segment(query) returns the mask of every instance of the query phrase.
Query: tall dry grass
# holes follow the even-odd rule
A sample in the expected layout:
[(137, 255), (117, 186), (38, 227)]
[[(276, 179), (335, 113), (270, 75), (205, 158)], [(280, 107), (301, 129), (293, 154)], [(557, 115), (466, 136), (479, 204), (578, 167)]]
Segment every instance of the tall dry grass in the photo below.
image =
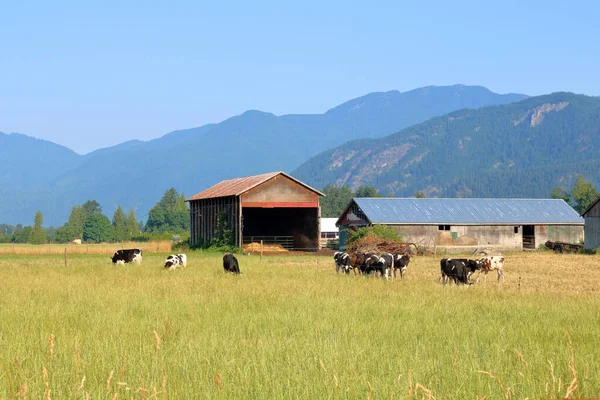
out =
[(62, 256), (0, 256), (0, 398), (146, 399), (157, 398), (368, 398), (451, 399), (480, 398), (496, 399), (596, 397), (600, 394), (600, 312), (600, 256), (515, 253), (506, 255), (505, 282), (498, 284), (490, 275), (487, 282), (468, 287), (442, 286), (439, 282), (439, 259), (428, 257), (413, 258), (404, 280), (392, 282), (369, 278), (335, 275), (333, 261), (327, 257), (276, 257), (239, 256), (243, 276), (223, 274), (220, 256), (197, 252), (188, 254), (189, 267), (172, 271), (162, 270), (165, 254), (148, 254), (141, 265), (113, 266), (105, 255), (74, 255), (67, 269), (62, 264)]
[(44, 244), (40, 245), (24, 244), (0, 244), (0, 255), (4, 254), (9, 255), (43, 255), (64, 254), (66, 248), (68, 254), (97, 254), (112, 255), (116, 250), (121, 249), (139, 248), (143, 249), (144, 253), (165, 252), (170, 252), (173, 244), (167, 240), (163, 241), (156, 241), (140, 243), (141, 242), (124, 242), (112, 243), (90, 244)]

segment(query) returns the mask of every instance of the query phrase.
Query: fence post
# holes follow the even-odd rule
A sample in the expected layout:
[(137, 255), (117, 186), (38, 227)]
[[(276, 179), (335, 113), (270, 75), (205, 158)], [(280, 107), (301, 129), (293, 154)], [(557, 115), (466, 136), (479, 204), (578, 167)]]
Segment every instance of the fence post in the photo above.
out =
[(262, 264), (263, 250), (263, 240), (261, 240), (260, 243), (260, 261)]
[(66, 269), (67, 266), (67, 249), (65, 246), (64, 253), (64, 265)]

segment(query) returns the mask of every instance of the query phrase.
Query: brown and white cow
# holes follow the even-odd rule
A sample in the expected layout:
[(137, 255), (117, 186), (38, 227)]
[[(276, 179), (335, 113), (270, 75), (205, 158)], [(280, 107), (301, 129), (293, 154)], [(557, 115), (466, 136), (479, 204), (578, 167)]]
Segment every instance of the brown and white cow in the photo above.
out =
[(482, 258), (478, 260), (481, 264), (481, 268), (478, 275), (476, 282), (478, 282), (482, 271), (484, 274), (484, 282), (488, 281), (487, 280), (487, 273), (494, 270), (497, 271), (498, 277), (498, 282), (502, 277), (502, 281), (504, 281), (503, 265), (505, 258), (502, 256), (488, 256)]

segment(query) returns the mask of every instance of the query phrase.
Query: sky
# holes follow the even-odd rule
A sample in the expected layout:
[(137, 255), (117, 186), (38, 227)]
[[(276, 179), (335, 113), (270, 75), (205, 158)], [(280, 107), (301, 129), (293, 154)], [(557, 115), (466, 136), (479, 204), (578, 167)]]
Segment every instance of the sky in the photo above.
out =
[(0, 19), (0, 133), (16, 132), (56, 142), (82, 154), (133, 139), (149, 140), (177, 130), (218, 122), (253, 108), (279, 114), (321, 113), (345, 101), (371, 92), (394, 90), (406, 91), (423, 86), (461, 84), (484, 86), (497, 93), (522, 93), (534, 96), (563, 90), (595, 96), (600, 95), (600, 3), (593, 1), (400, 1), (330, 1), (274, 2), (137, 1), (70, 2), (58, 0), (54, 2), (4, 2)]

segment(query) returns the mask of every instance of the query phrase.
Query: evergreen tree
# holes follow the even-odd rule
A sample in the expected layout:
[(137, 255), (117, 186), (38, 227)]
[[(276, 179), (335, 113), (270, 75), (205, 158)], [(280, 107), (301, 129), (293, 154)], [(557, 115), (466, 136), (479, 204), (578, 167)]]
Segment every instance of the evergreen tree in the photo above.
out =
[(426, 197), (423, 191), (418, 191), (415, 193), (415, 197), (418, 198), (424, 198)]
[(112, 222), (113, 228), (113, 239), (120, 242), (128, 239), (127, 230), (127, 218), (121, 206), (119, 205), (113, 216)]
[(139, 228), (135, 213), (135, 211), (133, 207), (132, 206), (127, 216), (126, 226), (127, 238), (127, 239), (131, 239), (133, 237), (138, 235), (139, 233)]
[(551, 197), (554, 199), (563, 199), (566, 203), (571, 203), (571, 195), (564, 188), (558, 187), (554, 187), (551, 193)]
[(110, 220), (105, 216), (101, 214), (93, 214), (88, 217), (85, 222), (84, 226), (83, 235), (83, 239), (87, 242), (99, 243), (103, 242), (107, 242), (111, 240), (112, 228)]
[(92, 215), (102, 215), (102, 208), (100, 204), (95, 200), (88, 200), (81, 206), (87, 218), (88, 217)]
[(71, 240), (78, 238), (82, 238), (83, 234), (83, 228), (85, 221), (87, 217), (85, 209), (81, 206), (76, 205), (72, 209), (67, 225), (69, 232), (65, 231), (61, 232), (65, 235), (69, 235)]
[(356, 189), (354, 197), (360, 198), (371, 197), (384, 197), (382, 194), (378, 193), (375, 187), (370, 185), (366, 185), (364, 186), (360, 186)]
[(332, 185), (328, 185), (323, 188), (322, 192), (326, 196), (320, 201), (322, 217), (328, 218), (339, 217), (340, 215), (348, 205), (354, 197), (350, 186), (346, 185), (340, 186)]
[(146, 226), (146, 232), (157, 233), (161, 234), (165, 232), (178, 233), (188, 232), (189, 228), (189, 211), (183, 193), (180, 196), (175, 189), (173, 188), (167, 190), (161, 199), (149, 212), (148, 220)]
[(571, 195), (576, 204), (574, 205), (575, 210), (581, 214), (583, 212), (598, 198), (599, 194), (595, 187), (581, 175), (579, 175), (576, 181), (572, 190)]
[(38, 210), (35, 216), (34, 221), (34, 226), (30, 234), (29, 242), (33, 244), (41, 244), (46, 243), (47, 238), (46, 233), (43, 229), (42, 225), (43, 221), (43, 217), (42, 212)]

